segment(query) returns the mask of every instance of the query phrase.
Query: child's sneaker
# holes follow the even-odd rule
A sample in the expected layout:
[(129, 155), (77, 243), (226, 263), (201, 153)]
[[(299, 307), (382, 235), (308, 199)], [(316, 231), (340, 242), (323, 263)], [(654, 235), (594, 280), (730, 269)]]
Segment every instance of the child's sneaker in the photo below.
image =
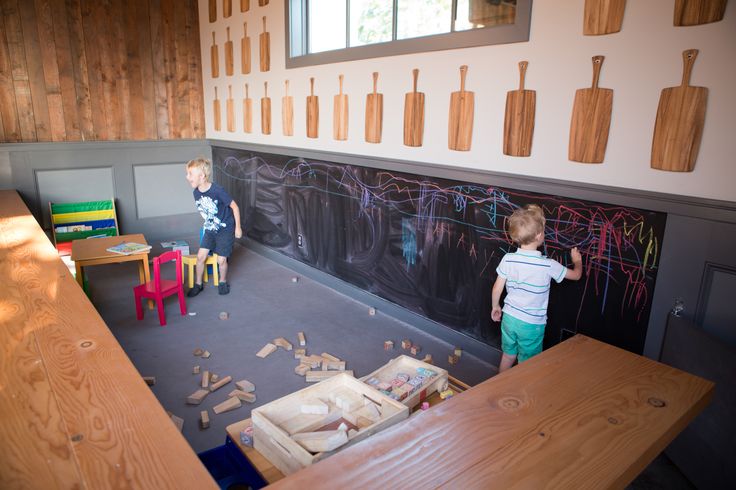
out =
[(188, 291), (187, 296), (190, 297), (194, 297), (198, 295), (202, 290), (203, 292), (203, 285), (195, 283), (193, 287)]
[(230, 287), (228, 283), (220, 281), (218, 287), (218, 291), (220, 295), (225, 295), (229, 293), (230, 291)]

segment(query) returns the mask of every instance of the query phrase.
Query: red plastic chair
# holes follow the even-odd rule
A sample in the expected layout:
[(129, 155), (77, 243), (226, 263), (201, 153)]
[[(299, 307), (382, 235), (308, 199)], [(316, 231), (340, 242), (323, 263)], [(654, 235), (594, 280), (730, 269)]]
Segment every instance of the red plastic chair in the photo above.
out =
[[(185, 316), (187, 312), (183, 286), (182, 257), (180, 251), (168, 251), (153, 259), (153, 280), (141, 285), (134, 287), (137, 320), (142, 320), (144, 315), (144, 310), (141, 303), (142, 298), (156, 299), (159, 318), (161, 326), (165, 326), (166, 322), (163, 298), (174, 294), (178, 294), (181, 314)], [(160, 274), (161, 264), (172, 261), (176, 261), (176, 281), (161, 279)]]

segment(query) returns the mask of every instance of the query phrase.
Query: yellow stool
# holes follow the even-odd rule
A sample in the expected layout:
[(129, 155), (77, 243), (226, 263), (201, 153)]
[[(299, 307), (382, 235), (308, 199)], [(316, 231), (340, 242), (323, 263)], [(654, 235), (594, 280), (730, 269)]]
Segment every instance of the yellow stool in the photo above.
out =
[[(197, 261), (197, 255), (188, 255), (182, 257), (182, 263), (183, 273), (186, 272), (186, 268), (188, 268), (188, 286), (191, 290), (194, 284), (195, 272), (195, 268)], [(207, 257), (204, 270), (203, 277), (204, 282), (208, 282), (208, 265), (212, 265), (213, 273), (213, 281), (215, 286), (219, 286), (218, 255), (214, 254)]]

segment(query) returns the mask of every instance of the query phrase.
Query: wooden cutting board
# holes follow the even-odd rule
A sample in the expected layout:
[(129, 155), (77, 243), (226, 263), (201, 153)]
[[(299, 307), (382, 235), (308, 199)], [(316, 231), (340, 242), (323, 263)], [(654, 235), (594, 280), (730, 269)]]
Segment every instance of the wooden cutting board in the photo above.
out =
[(314, 96), (314, 79), (313, 76), (310, 80), (310, 94), (306, 100), (306, 115), (307, 137), (312, 138), (318, 138), (319, 116), (319, 109), (318, 96)]
[(602, 35), (619, 32), (621, 29), (626, 2), (626, 0), (585, 0), (583, 30), (583, 35)]
[(251, 45), (249, 36), (247, 34), (247, 24), (245, 21), (243, 25), (244, 29), (244, 34), (241, 40), (241, 70), (242, 74), (249, 74), (251, 71)]
[(267, 6), (269, 4), (269, 0), (258, 0), (259, 7), (260, 6)]
[(270, 70), (270, 34), (266, 30), (266, 16), (262, 16), (263, 27), (263, 31), (259, 37), (260, 59), (260, 72), (266, 72)]
[(289, 95), (289, 81), (285, 80), (285, 94), (282, 98), (282, 130), (284, 136), (293, 136), (293, 97)]
[(226, 27), (226, 32), (225, 55), (225, 60), (226, 76), (233, 76), (233, 66), (234, 62), (233, 57), (233, 43), (230, 37), (230, 27)]
[(334, 96), (333, 129), (333, 136), (335, 140), (347, 140), (348, 134), (348, 95), (343, 93), (343, 86), (344, 74), (339, 74), (339, 93)]
[(210, 23), (214, 23), (217, 19), (217, 0), (209, 0), (209, 21)]
[(377, 92), (377, 84), (379, 73), (373, 71), (373, 92), (368, 94), (366, 98), (365, 133), (365, 140), (370, 143), (381, 143), (382, 127), (383, 101), (383, 94)]
[(240, 11), (242, 12), (246, 12), (250, 10), (250, 0), (240, 0)]
[(232, 13), (232, 0), (224, 0), (222, 1), (223, 5), (223, 18), (227, 18), (231, 17)]
[(698, 52), (695, 48), (683, 51), (683, 74), (681, 86), (666, 88), (662, 90), (659, 102), (654, 131), (651, 159), (651, 167), (656, 169), (683, 172), (689, 172), (694, 169), (703, 130), (708, 94), (708, 88), (689, 85), (691, 72)]
[(215, 97), (213, 103), (213, 107), (214, 127), (216, 131), (221, 131), (221, 108), (220, 101), (218, 98), (217, 87), (215, 87)]
[(675, 26), (688, 26), (697, 25), (715, 22), (722, 20), (724, 15), (725, 9), (727, 4), (727, 0), (675, 0), (674, 18), (673, 22)]
[(425, 93), (417, 92), (417, 88), (419, 69), (413, 69), (413, 91), (405, 94), (404, 117), (404, 145), (414, 147), (418, 147), (422, 146), (423, 140), (424, 114)]
[(218, 47), (216, 43), (215, 35), (215, 31), (213, 31), (212, 34), (211, 58), (211, 74), (213, 79), (219, 77), (219, 51)]
[(461, 79), (460, 90), (451, 94), (450, 103), (448, 131), (448, 145), (449, 149), (460, 151), (469, 151), (471, 147), (474, 111), (474, 92), (465, 90), (465, 82), (468, 68), (466, 64), (460, 67), (460, 75)]
[(264, 97), (261, 98), (261, 121), (262, 133), (267, 135), (271, 135), (271, 100), (267, 93), (267, 86), (268, 82), (264, 82)]
[(235, 132), (234, 104), (234, 101), (232, 97), (232, 86), (228, 84), (228, 98), (226, 101), (226, 118), (227, 130), (230, 132)]
[(591, 88), (580, 89), (576, 91), (571, 122), (568, 156), (569, 160), (585, 163), (601, 163), (604, 159), (611, 119), (613, 95), (613, 89), (598, 88), (599, 78), (604, 56), (594, 56), (592, 60), (593, 64), (593, 80)]
[(252, 100), (249, 96), (249, 88), (247, 82), (245, 85), (245, 98), (243, 102), (244, 132), (247, 133), (252, 133), (252, 123), (253, 119)]
[(510, 156), (525, 157), (530, 156), (535, 122), (536, 91), (524, 89), (525, 75), (528, 65), (527, 61), (519, 61), (520, 83), (519, 89), (507, 92), (505, 111), (503, 153)]

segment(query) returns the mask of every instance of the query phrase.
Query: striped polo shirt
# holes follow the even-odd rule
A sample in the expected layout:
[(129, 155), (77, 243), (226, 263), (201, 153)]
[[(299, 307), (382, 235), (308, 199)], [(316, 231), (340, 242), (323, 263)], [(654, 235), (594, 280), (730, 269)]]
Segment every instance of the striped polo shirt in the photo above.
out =
[(503, 313), (508, 314), (522, 321), (533, 324), (546, 324), (550, 284), (553, 279), (559, 283), (565, 278), (566, 268), (558, 262), (541, 255), (540, 251), (517, 249), (516, 253), (507, 253), (502, 259), (496, 270), (499, 276), (506, 280), (506, 297), (504, 301)]

